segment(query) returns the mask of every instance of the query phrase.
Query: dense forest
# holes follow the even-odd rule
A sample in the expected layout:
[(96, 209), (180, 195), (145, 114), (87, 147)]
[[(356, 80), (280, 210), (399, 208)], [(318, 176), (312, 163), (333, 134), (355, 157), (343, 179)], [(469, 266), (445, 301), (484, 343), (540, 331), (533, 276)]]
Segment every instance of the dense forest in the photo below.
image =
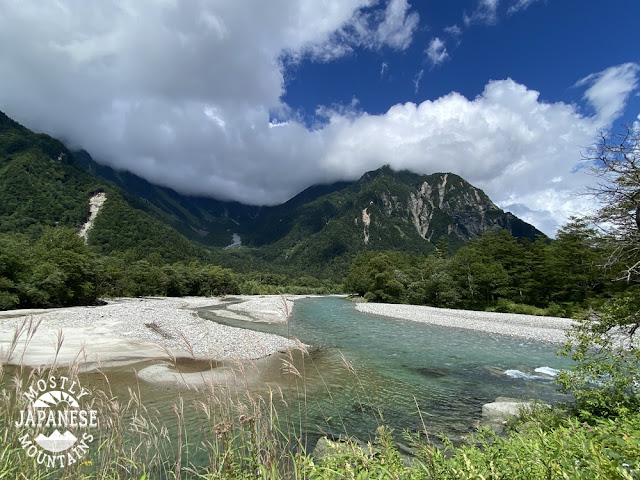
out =
[[(136, 236), (140, 229), (130, 228), (131, 236), (119, 238), (120, 244), (110, 245), (107, 255), (103, 250), (110, 240), (98, 241), (94, 247), (87, 246), (73, 228), (46, 226), (35, 239), (27, 234), (0, 233), (0, 308), (70, 305), (93, 302), (97, 297), (155, 295), (171, 296), (192, 295), (219, 295), (245, 293), (355, 293), (370, 301), (419, 304), (450, 308), (485, 309), (506, 312), (572, 316), (621, 290), (622, 284), (610, 281), (612, 272), (600, 268), (612, 252), (602, 237), (583, 220), (576, 219), (559, 231), (556, 239), (539, 238), (535, 242), (515, 238), (506, 231), (488, 232), (451, 254), (445, 241), (441, 241), (434, 252), (426, 256), (390, 251), (363, 251), (356, 256), (342, 284), (305, 275), (293, 276), (265, 271), (237, 272), (198, 257), (191, 244), (169, 229), (163, 238), (168, 248), (145, 248), (144, 239)], [(138, 219), (118, 215), (117, 202), (115, 206), (102, 212), (98, 219), (103, 222), (115, 222), (125, 225)]]
[(574, 219), (559, 231), (555, 240), (540, 237), (534, 242), (527, 239), (519, 240), (504, 231), (500, 232), (488, 231), (480, 238), (474, 239), (451, 255), (447, 244), (443, 240), (430, 256), (415, 256), (397, 252), (362, 252), (355, 259), (344, 282), (346, 291), (356, 293), (368, 300), (380, 302), (422, 304), (445, 308), (486, 309), (504, 312), (571, 316), (605, 294), (613, 292), (618, 286), (609, 280), (609, 274), (600, 267), (608, 256), (607, 246), (585, 220)]
[(168, 262), (160, 253), (152, 251), (141, 260), (136, 250), (128, 249), (107, 255), (101, 255), (89, 248), (72, 228), (60, 227), (45, 227), (41, 235), (34, 241), (25, 234), (0, 233), (0, 309), (90, 304), (100, 297), (156, 295), (165, 296), (247, 294), (274, 294), (282, 292), (299, 293), (336, 293), (340, 288), (331, 282), (304, 276), (292, 278), (282, 274), (257, 272), (235, 273), (229, 269), (196, 260)]

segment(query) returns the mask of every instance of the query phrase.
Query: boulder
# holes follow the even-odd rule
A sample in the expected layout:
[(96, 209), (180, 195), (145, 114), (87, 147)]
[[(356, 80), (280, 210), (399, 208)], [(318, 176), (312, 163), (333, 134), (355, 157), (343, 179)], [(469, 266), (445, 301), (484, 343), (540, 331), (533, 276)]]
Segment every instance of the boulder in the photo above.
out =
[(508, 401), (497, 401), (489, 403), (483, 405), (482, 410), (482, 417), (484, 422), (491, 423), (501, 423), (505, 422), (509, 419), (517, 416), (521, 413), (531, 411), (532, 404), (530, 402), (518, 401), (512, 401), (515, 399), (508, 399)]
[[(482, 408), (482, 421), (497, 433), (501, 433), (508, 420), (516, 417), (523, 413), (529, 413), (536, 404), (532, 401), (527, 401), (506, 397), (499, 397), (493, 402), (484, 404)], [(545, 404), (549, 408), (550, 406)]]

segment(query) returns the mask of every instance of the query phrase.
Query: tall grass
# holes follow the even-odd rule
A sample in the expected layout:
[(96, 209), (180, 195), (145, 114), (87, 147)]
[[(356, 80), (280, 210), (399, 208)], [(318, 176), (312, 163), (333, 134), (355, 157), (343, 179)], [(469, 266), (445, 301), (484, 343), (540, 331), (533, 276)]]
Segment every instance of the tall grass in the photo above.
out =
[[(286, 379), (285, 386), (258, 390), (252, 387), (250, 370), (258, 367), (250, 362), (238, 363), (231, 381), (224, 385), (203, 381), (197, 392), (186, 378), (176, 387), (170, 415), (144, 405), (144, 385), (132, 384), (125, 395), (115, 391), (105, 368), (91, 375), (90, 408), (99, 411), (99, 421), (90, 450), (80, 463), (64, 468), (47, 469), (25, 454), (18, 439), (20, 433), (12, 424), (20, 412), (22, 395), (31, 383), (46, 375), (64, 375), (83, 384), (90, 382), (88, 376), (80, 373), (82, 355), (71, 365), (61, 366), (55, 362), (44, 367), (27, 368), (18, 361), (15, 367), (0, 366), (0, 479), (205, 479), (425, 479), (537, 479), (560, 478), (581, 479), (610, 478), (631, 479), (640, 478), (640, 416), (636, 411), (622, 418), (582, 423), (572, 417), (552, 411), (534, 411), (526, 418), (512, 425), (510, 436), (500, 436), (487, 429), (481, 429), (468, 444), (456, 447), (444, 438), (445, 449), (434, 447), (424, 417), (416, 401), (416, 414), (422, 421), (423, 431), (419, 433), (394, 432), (385, 425), (384, 418), (376, 408), (375, 393), (359, 387), (355, 393), (362, 410), (376, 418), (375, 440), (366, 443), (350, 436), (338, 410), (326, 413), (342, 422), (344, 437), (339, 441), (322, 441), (324, 449), (312, 455), (308, 448), (305, 416), (310, 400), (304, 378), (316, 368), (304, 345), (282, 356), (281, 370)], [(39, 325), (31, 319), (25, 319), (7, 352), (20, 360), (19, 339), (32, 339)], [(359, 373), (344, 355), (341, 360), (347, 372), (360, 382)], [(414, 454), (401, 453), (395, 441), (399, 434)], [(61, 333), (56, 339), (58, 352), (64, 340)], [(179, 361), (172, 357), (174, 370), (179, 371)]]

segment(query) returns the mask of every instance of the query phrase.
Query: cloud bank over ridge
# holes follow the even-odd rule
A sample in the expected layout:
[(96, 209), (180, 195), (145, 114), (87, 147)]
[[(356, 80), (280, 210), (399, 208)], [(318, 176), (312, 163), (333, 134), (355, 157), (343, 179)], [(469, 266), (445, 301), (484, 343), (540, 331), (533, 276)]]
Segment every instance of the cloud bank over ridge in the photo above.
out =
[[(350, 108), (320, 108), (318, 127), (308, 128), (281, 99), (286, 90), (285, 63), (311, 57), (322, 62), (352, 54), (354, 48), (404, 50), (409, 46), (420, 19), (405, 0), (392, 0), (381, 5), (369, 0), (252, 1), (250, 9), (232, 0), (215, 2), (132, 1), (88, 3), (81, 0), (62, 0), (58, 2), (9, 2), (0, 7), (0, 44), (14, 47), (0, 49), (0, 109), (31, 128), (59, 137), (75, 148), (85, 148), (99, 161), (185, 193), (255, 204), (280, 204), (311, 184), (356, 178), (384, 164), (424, 173), (453, 171), (484, 190), (497, 203), (551, 234), (568, 216), (585, 210), (585, 199), (575, 195), (590, 181), (581, 168), (581, 150), (594, 142), (599, 130), (610, 127), (638, 86), (639, 66), (633, 63), (614, 66), (602, 72), (595, 72), (576, 83), (595, 112), (586, 115), (574, 104), (541, 102), (539, 93), (509, 78), (487, 81), (482, 94), (470, 99), (453, 92), (436, 99), (393, 105), (383, 114), (373, 115)], [(488, 13), (497, 2), (485, 2)]]

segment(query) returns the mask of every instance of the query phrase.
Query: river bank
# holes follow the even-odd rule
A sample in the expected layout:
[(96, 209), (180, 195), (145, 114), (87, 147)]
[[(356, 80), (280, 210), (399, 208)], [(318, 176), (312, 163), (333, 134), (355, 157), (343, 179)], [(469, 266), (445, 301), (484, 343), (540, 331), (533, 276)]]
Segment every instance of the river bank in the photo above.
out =
[(103, 306), (10, 311), (0, 314), (0, 357), (3, 363), (24, 365), (32, 367), (55, 364), (66, 366), (76, 362), (82, 371), (130, 364), (153, 359), (172, 360), (176, 358), (188, 358), (214, 362), (259, 359), (300, 345), (281, 336), (222, 325), (200, 318), (194, 309), (206, 307), (216, 307), (219, 314), (249, 321), (274, 322), (285, 322), (294, 307), (295, 296), (276, 296), (240, 296), (231, 298), (195, 297), (171, 298), (122, 298), (110, 299)]
[(558, 344), (563, 344), (566, 340), (566, 331), (574, 324), (574, 320), (563, 318), (535, 316), (529, 315), (476, 311), (445, 309), (425, 306), (371, 303), (358, 303), (355, 308), (361, 312), (440, 326), (466, 329), (494, 334), (506, 335), (525, 339)]

